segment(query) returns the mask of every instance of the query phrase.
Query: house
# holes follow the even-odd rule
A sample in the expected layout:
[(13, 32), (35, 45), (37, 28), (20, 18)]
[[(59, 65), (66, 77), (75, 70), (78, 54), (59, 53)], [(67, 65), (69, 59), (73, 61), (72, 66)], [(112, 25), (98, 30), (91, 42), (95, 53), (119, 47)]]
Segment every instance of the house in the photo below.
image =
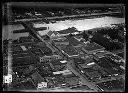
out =
[(77, 38), (67, 36), (68, 41), (69, 39), (69, 44), (76, 48), (79, 47), (83, 46), (81, 45), (83, 44), (76, 39)]
[(45, 79), (41, 77), (41, 75), (36, 72), (32, 74), (31, 76), (32, 82), (33, 80), (35, 87), (36, 85), (38, 89), (38, 84), (40, 84), (42, 82), (46, 82), (46, 80)]
[(47, 82), (40, 82), (42, 83), (38, 83), (38, 85), (37, 90), (41, 90), (45, 88), (47, 88)]
[(92, 54), (100, 51), (103, 51), (105, 48), (96, 43), (92, 42), (94, 43), (87, 43), (86, 46), (85, 46), (81, 49), (88, 54)]
[(66, 69), (66, 70), (53, 72), (54, 75), (59, 74), (61, 74), (65, 75), (67, 73), (71, 74), (72, 72), (70, 70)]
[(48, 36), (52, 39), (60, 36), (58, 32), (56, 31), (50, 31), (47, 33), (47, 37)]
[(79, 32), (75, 27), (71, 27), (71, 28), (66, 29), (58, 31), (57, 31), (61, 36), (65, 36), (71, 34), (79, 34)]
[(63, 53), (69, 57), (75, 57), (79, 55), (78, 51), (72, 46), (70, 45), (66, 45), (68, 46), (62, 46), (58, 48), (63, 52)]
[(69, 45), (69, 41), (65, 38), (60, 38), (53, 40), (54, 45)]
[(40, 57), (40, 62), (45, 62), (54, 60), (59, 59), (61, 59), (61, 56), (59, 55), (52, 55), (48, 56), (44, 55), (46, 56)]
[(66, 69), (67, 69), (67, 61), (61, 60), (63, 59), (57, 59), (59, 60), (55, 60), (51, 62), (50, 61), (50, 65), (52, 68), (53, 69), (56, 71), (62, 71)]
[(65, 79), (66, 83), (67, 86), (72, 87), (79, 85), (80, 79), (77, 77), (69, 77), (71, 78), (67, 78)]
[(79, 41), (81, 41), (83, 38), (84, 40), (83, 35), (77, 35), (73, 37)]

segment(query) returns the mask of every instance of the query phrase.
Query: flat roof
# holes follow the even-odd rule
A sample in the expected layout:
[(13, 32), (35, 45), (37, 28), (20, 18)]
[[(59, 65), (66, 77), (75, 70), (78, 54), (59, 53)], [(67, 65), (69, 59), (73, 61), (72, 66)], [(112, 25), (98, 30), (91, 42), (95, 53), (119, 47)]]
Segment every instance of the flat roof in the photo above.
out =
[(67, 63), (67, 61), (65, 60), (59, 62), (63, 63)]

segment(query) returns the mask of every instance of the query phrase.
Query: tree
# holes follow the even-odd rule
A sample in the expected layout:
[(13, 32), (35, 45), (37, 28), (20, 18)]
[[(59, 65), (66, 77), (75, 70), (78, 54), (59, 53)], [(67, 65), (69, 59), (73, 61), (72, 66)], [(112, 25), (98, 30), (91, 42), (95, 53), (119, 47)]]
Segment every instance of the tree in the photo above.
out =
[(89, 37), (84, 30), (83, 34), (83, 38), (86, 40), (88, 40), (88, 36)]

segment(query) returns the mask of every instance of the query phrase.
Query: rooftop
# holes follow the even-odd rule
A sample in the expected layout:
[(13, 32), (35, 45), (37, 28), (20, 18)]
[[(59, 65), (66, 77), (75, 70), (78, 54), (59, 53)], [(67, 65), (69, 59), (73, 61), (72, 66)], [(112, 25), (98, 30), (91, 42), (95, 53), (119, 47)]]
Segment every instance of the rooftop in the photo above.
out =
[(59, 38), (61, 39), (52, 40), (56, 43), (58, 43), (69, 42), (68, 39), (64, 38), (66, 39), (62, 38), (63, 39)]
[(23, 49), (19, 46), (21, 45), (12, 45), (11, 48), (12, 51), (23, 51)]
[(125, 91), (124, 87), (125, 89), (124, 84), (125, 83), (120, 82), (122, 81), (117, 80), (114, 80), (110, 81), (104, 82), (97, 84), (100, 88), (106, 92), (108, 91), (111, 92), (118, 92), (116, 91), (120, 92), (118, 91), (122, 92)]
[(51, 62), (54, 66), (56, 65), (60, 65), (67, 64), (67, 61), (64, 62), (64, 60), (60, 59), (56, 60), (55, 60)]
[(22, 53), (18, 52), (18, 53), (13, 55), (13, 57), (12, 55), (13, 59), (17, 58), (28, 57), (32, 56), (28, 53)]
[(41, 75), (36, 72), (31, 75), (33, 82), (34, 80), (35, 85), (39, 85), (37, 84), (40, 83), (44, 81), (45, 81), (45, 79), (41, 77)]
[(56, 31), (60, 34), (67, 34), (77, 32), (79, 31), (75, 29), (77, 28), (73, 27), (71, 28), (66, 29), (58, 31)]
[(86, 43), (88, 44), (84, 46), (84, 50), (88, 52), (90, 52), (100, 50), (105, 48), (103, 47), (98, 44), (93, 42), (94, 43)]
[(68, 42), (74, 46), (78, 46), (83, 44), (82, 43), (78, 41), (78, 40), (73, 37), (66, 36), (68, 37), (66, 38), (70, 41)]
[(73, 37), (79, 40), (84, 37), (81, 35), (76, 35)]
[[(32, 38), (30, 37), (20, 37), (19, 40), (20, 43), (28, 42), (32, 42)], [(34, 41), (34, 38), (33, 39)]]
[(107, 72), (111, 74), (109, 75), (119, 74), (123, 74), (124, 72), (125, 71), (121, 70), (122, 69), (118, 66), (112, 63), (112, 61), (107, 59), (106, 57), (104, 57), (100, 58), (100, 59), (97, 63), (97, 64), (105, 69), (106, 69)]
[(56, 31), (49, 31), (47, 34), (50, 38), (51, 36), (54, 37), (60, 34)]
[(88, 56), (86, 59), (79, 58), (75, 58), (74, 62), (75, 60), (75, 63), (80, 64), (85, 64), (83, 63), (87, 64), (93, 62), (93, 59), (92, 58)]
[(33, 53), (34, 53), (45, 55), (53, 53), (52, 52), (52, 50), (45, 45), (43, 44), (39, 44), (37, 45), (32, 45), (30, 49)]
[(72, 47), (74, 46), (61, 46), (60, 49), (70, 57), (75, 56), (79, 55), (78, 54), (77, 50)]
[(21, 66), (26, 65), (35, 64), (37, 61), (34, 57), (30, 56), (18, 56), (16, 57), (17, 56), (13, 57), (12, 61), (12, 65), (15, 66)]

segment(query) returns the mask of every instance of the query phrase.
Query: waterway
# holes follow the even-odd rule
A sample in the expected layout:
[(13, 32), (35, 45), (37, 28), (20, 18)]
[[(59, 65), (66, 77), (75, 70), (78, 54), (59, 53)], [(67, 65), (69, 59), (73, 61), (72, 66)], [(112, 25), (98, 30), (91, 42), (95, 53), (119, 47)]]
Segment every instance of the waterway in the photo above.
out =
[[(86, 18), (84, 19), (72, 20), (58, 21), (55, 23), (51, 23), (47, 24), (43, 23), (34, 23), (34, 27), (36, 28), (43, 27), (48, 27), (49, 29), (43, 31), (39, 31), (40, 36), (41, 35), (44, 35), (48, 33), (50, 30), (53, 31), (57, 31), (66, 29), (70, 27), (74, 27), (79, 31), (87, 30), (95, 28), (103, 27), (107, 27), (105, 26), (110, 27), (112, 23), (113, 24), (125, 23), (125, 18), (121, 18), (106, 16), (104, 17), (97, 18), (89, 19), (91, 18), (87, 19)], [(24, 29), (24, 27), (22, 25), (18, 24), (16, 25), (4, 25), (2, 28), (2, 34), (3, 40), (6, 39), (16, 39), (22, 36), (28, 36), (28, 33), (17, 34), (13, 34), (12, 32), (13, 30), (17, 30)]]

